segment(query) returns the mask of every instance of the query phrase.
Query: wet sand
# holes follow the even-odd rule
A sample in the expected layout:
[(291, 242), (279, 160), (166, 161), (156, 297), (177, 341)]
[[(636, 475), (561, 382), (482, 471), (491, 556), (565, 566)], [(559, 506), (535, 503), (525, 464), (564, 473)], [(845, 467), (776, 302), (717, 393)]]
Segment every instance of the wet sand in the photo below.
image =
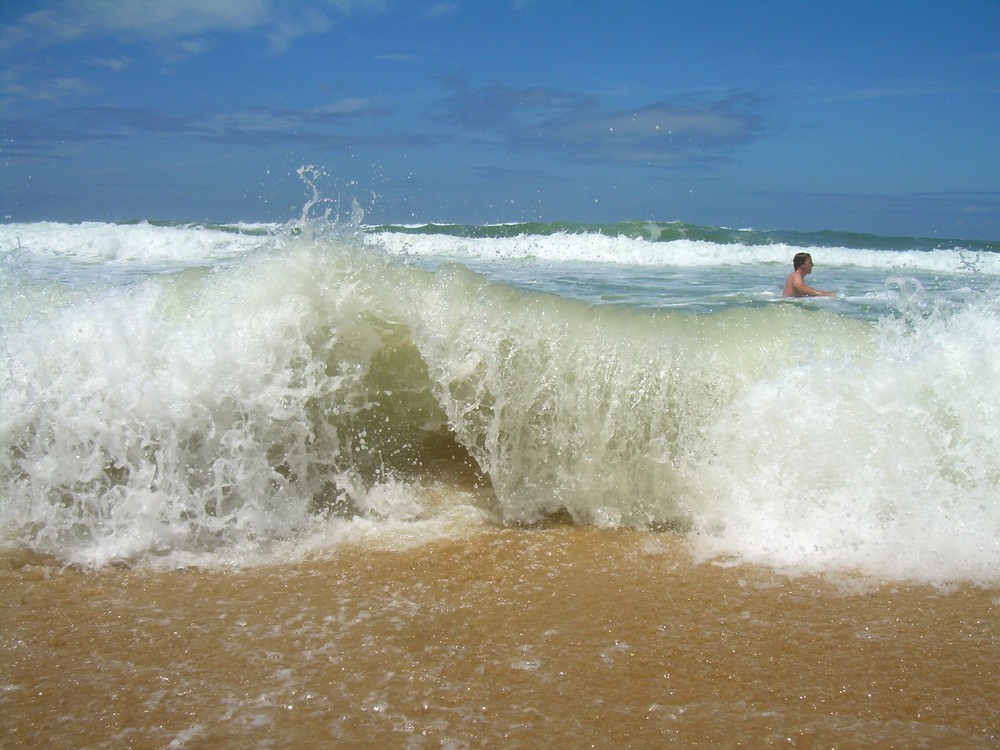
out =
[(1000, 592), (962, 586), (944, 592), (925, 586), (781, 576), (767, 570), (692, 562), (682, 536), (556, 526), (544, 529), (496, 529), (472, 538), (392, 551), (345, 545), (328, 559), (239, 571), (75, 570), (29, 554), (9, 554), (0, 561), (0, 719), (3, 748), (389, 748), (930, 747), (992, 748), (1000, 744)]

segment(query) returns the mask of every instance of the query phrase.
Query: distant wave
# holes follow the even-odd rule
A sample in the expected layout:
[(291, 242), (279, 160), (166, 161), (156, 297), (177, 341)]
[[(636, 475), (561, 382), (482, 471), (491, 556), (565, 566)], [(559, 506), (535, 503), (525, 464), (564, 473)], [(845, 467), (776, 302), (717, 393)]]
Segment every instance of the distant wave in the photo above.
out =
[(368, 231), (426, 235), (443, 235), (472, 239), (491, 239), (527, 236), (576, 235), (593, 234), (658, 242), (685, 240), (727, 245), (759, 246), (764, 245), (783, 245), (806, 248), (817, 247), (900, 251), (905, 250), (929, 251), (947, 249), (962, 249), (971, 251), (1000, 253), (1000, 242), (897, 236), (884, 236), (864, 233), (831, 231), (807, 232), (780, 230), (737, 229), (693, 224), (677, 221), (666, 222), (637, 220), (611, 223), (533, 222), (480, 225), (431, 223), (416, 225), (383, 224), (366, 227)]

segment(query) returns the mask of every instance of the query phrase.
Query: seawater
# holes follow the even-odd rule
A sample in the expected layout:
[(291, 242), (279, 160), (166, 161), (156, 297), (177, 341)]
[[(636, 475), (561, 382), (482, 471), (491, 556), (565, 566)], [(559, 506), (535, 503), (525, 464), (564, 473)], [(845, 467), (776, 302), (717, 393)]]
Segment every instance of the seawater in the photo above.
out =
[[(491, 525), (528, 525), (559, 518), (575, 524), (682, 534), (704, 559), (752, 562), (790, 571), (851, 571), (903, 580), (996, 584), (1000, 562), (1000, 247), (995, 243), (731, 230), (674, 223), (371, 226), (307, 219), (290, 224), (213, 226), (170, 223), (9, 224), (0, 227), (0, 379), (0, 522), (3, 544), (79, 564), (244, 565), (316, 554), (359, 535), (414, 543), (472, 533)], [(838, 291), (834, 299), (786, 301), (779, 294), (794, 252), (814, 254), (813, 285)]]
[[(290, 225), (26, 224), (0, 226), (0, 702), (5, 747), (305, 748), (646, 747), (996, 747), (1000, 722), (999, 443), (997, 245), (823, 233), (752, 232), (672, 223), (374, 226), (316, 216), (307, 209)], [(785, 300), (778, 296), (795, 251), (815, 256), (814, 286), (838, 290), (833, 299)]]

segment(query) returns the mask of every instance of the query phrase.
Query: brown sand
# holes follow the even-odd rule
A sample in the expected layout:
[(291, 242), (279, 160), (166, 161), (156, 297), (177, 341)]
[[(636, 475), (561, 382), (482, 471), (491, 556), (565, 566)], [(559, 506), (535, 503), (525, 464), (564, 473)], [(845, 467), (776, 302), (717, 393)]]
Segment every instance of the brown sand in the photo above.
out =
[(8, 555), (1, 564), (0, 740), (3, 748), (390, 748), (929, 747), (998, 747), (1000, 733), (1000, 592), (964, 587), (945, 592), (918, 585), (846, 585), (814, 578), (785, 578), (765, 570), (691, 563), (682, 536), (557, 526), (543, 529), (497, 529), (472, 538), (394, 552), (345, 546), (329, 559), (235, 572), (120, 570), (83, 572), (29, 555)]

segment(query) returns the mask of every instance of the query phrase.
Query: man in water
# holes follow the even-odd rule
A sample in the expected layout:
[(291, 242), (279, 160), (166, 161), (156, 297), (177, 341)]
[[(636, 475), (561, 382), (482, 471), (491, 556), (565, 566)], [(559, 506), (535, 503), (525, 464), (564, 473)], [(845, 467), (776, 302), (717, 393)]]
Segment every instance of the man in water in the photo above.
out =
[(813, 262), (810, 253), (800, 252), (793, 257), (793, 265), (794, 271), (788, 276), (784, 287), (783, 296), (788, 297), (821, 296), (835, 296), (836, 292), (815, 289), (805, 284), (805, 276), (812, 272)]

